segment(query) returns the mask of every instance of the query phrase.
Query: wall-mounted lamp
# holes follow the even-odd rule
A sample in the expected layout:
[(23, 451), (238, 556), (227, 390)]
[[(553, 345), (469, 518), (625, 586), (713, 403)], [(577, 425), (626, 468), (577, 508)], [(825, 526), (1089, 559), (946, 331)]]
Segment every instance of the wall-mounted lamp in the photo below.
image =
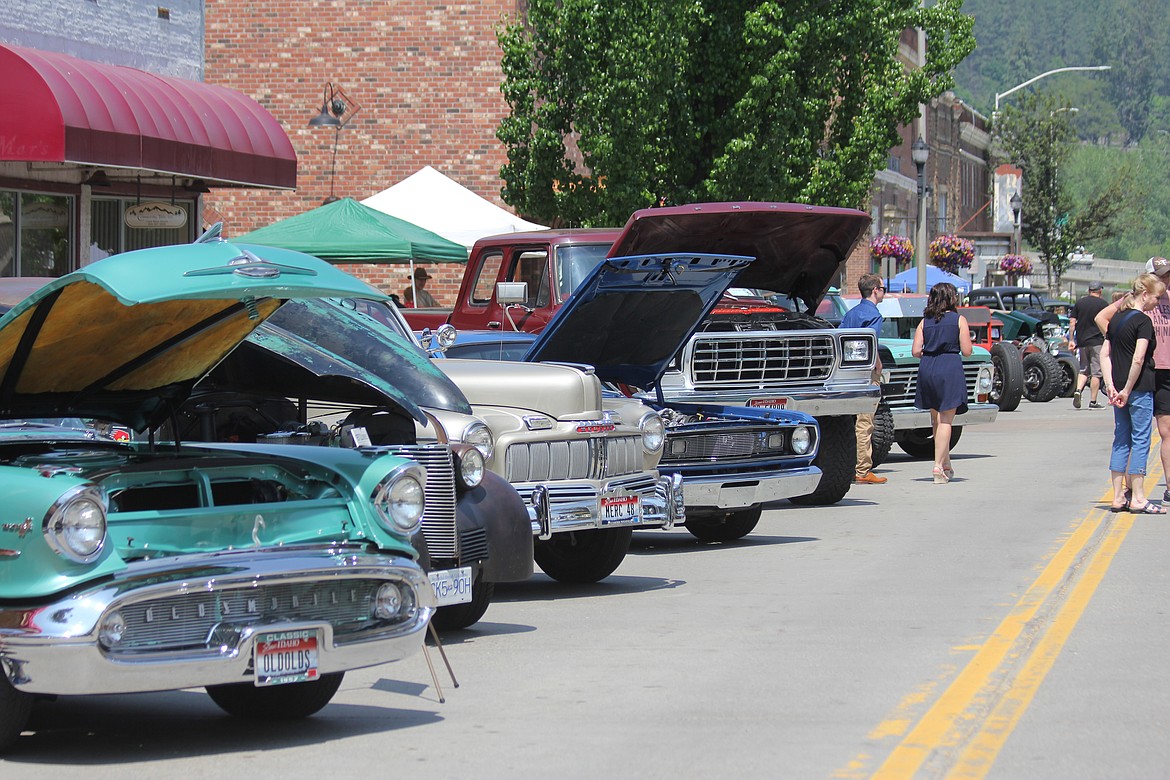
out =
[(337, 200), (334, 191), (337, 146), (340, 130), (347, 125), (360, 110), (360, 106), (346, 95), (341, 88), (334, 85), (330, 82), (325, 85), (320, 113), (308, 121), (308, 127), (331, 127), (335, 130), (330, 176), (330, 196), (323, 202), (327, 204)]
[(91, 187), (108, 188), (112, 186), (112, 183), (106, 174), (103, 170), (94, 170), (82, 183)]

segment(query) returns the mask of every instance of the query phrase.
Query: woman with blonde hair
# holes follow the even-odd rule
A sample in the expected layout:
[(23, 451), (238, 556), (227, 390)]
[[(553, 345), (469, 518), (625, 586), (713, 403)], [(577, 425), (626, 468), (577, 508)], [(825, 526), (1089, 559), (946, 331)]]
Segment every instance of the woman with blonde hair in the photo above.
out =
[(1129, 294), (1120, 305), (1119, 312), (1109, 320), (1105, 343), (1101, 351), (1101, 364), (1106, 393), (1114, 409), (1115, 425), (1109, 465), (1114, 496), (1110, 509), (1114, 512), (1129, 511), (1148, 514), (1166, 514), (1165, 508), (1148, 500), (1144, 484), (1153, 423), (1155, 376), (1153, 357), (1156, 337), (1151, 319), (1146, 313), (1155, 307), (1166, 288), (1165, 281), (1153, 274), (1144, 274), (1136, 278)]
[(933, 477), (935, 484), (947, 484), (954, 476), (950, 455), (950, 443), (954, 417), (967, 411), (968, 393), (962, 358), (972, 354), (970, 329), (965, 317), (956, 313), (960, 295), (951, 283), (940, 283), (931, 288), (923, 318), (916, 329), (911, 354), (921, 359), (918, 372), (915, 407), (930, 410), (935, 454)]

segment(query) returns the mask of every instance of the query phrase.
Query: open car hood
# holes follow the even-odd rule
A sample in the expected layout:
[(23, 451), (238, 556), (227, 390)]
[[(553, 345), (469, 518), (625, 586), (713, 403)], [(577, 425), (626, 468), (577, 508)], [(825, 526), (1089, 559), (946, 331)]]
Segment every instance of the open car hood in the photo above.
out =
[(685, 252), (747, 256), (757, 258), (734, 282), (734, 286), (766, 289), (801, 299), (812, 311), (847, 260), (853, 248), (869, 228), (870, 216), (858, 210), (785, 203), (742, 202), (738, 203), (712, 203), (638, 210), (632, 215), (610, 251), (611, 257)]
[(140, 431), (157, 426), (186, 398), (195, 384), (289, 298), (330, 296), (384, 299), (384, 294), (319, 259), (295, 251), (225, 242), (213, 231), (193, 244), (152, 248), (112, 256), (43, 285), (0, 318), (0, 418), (84, 417), (120, 422)]
[(751, 265), (751, 257), (686, 253), (608, 258), (593, 269), (546, 326), (524, 360), (591, 364), (602, 381), (623, 383), (645, 389), (655, 386), (670, 362), (718, 302), (733, 278)]
[(424, 406), (471, 415), (471, 408), (464, 395), (415, 344), (400, 337), (393, 329), (380, 327), (373, 318), (335, 300), (313, 299), (288, 302), (215, 368), (202, 386), (261, 395), (327, 400), (339, 403), (378, 406), (396, 404), (425, 426)]

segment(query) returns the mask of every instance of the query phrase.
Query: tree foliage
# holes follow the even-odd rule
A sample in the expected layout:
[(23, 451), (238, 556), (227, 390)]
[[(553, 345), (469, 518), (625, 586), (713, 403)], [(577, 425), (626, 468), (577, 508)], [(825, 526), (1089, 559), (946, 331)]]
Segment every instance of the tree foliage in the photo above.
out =
[[(509, 158), (502, 170), (504, 200), (528, 217), (552, 224), (621, 224), (633, 210), (653, 205), (718, 200), (776, 200), (861, 207), (891, 148), (900, 143), (897, 128), (917, 116), (920, 104), (952, 87), (951, 71), (974, 47), (971, 18), (960, 13), (961, 0), (942, 0), (925, 9), (915, 0), (627, 0), (615, 4), (592, 0), (530, 0), (527, 18), (502, 26), (498, 36), (503, 55), (503, 93), (511, 110), (497, 131)], [(903, 30), (924, 28), (929, 42), (925, 67), (907, 71), (896, 55)]]
[(1022, 191), (1021, 235), (1038, 253), (1048, 269), (1050, 289), (1059, 288), (1061, 276), (1071, 263), (1069, 256), (1077, 247), (1088, 246), (1118, 234), (1138, 211), (1142, 193), (1131, 166), (1120, 166), (1101, 179), (1091, 191), (1081, 190), (1082, 200), (1074, 199), (1068, 180), (1070, 163), (1076, 146), (1072, 123), (1073, 109), (1061, 100), (1043, 96), (1027, 96), (1005, 110), (994, 129), (1008, 159), (1023, 168)]

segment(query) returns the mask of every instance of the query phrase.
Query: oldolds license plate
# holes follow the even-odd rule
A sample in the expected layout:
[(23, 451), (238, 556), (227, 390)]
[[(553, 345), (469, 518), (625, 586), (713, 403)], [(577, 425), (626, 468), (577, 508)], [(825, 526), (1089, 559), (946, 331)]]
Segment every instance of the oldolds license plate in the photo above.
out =
[(254, 684), (258, 687), (318, 680), (318, 650), (321, 639), (319, 630), (296, 630), (258, 633), (254, 645)]
[(789, 399), (786, 397), (770, 397), (768, 398), (754, 398), (749, 400), (748, 405), (750, 407), (778, 409), (785, 410)]
[(437, 606), (446, 606), (454, 604), (471, 602), (472, 598), (472, 571), (470, 567), (464, 567), (452, 570), (429, 571), (429, 577), (437, 602)]
[(637, 524), (642, 520), (642, 513), (640, 496), (634, 495), (602, 497), (600, 505), (602, 525)]

